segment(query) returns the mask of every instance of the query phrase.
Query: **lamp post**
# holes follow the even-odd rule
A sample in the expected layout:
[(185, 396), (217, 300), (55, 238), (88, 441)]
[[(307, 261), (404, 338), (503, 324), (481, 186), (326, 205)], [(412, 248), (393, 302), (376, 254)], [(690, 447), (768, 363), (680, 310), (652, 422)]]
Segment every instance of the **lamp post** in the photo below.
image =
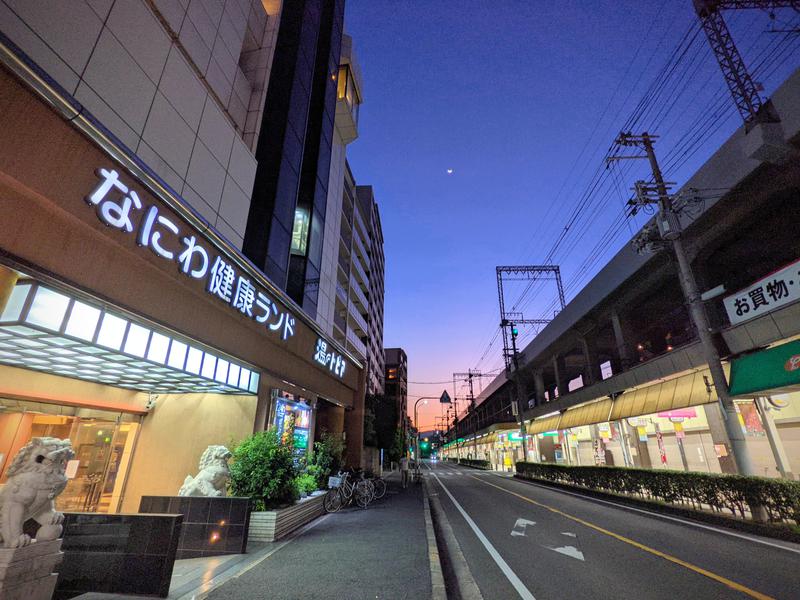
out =
[(418, 404), (423, 400), (423, 404), (427, 404), (427, 401), (431, 399), (437, 399), (432, 397), (421, 397), (415, 402), (414, 409), (414, 424), (416, 429), (415, 442), (415, 463), (418, 468), (420, 459), (419, 446), (419, 429), (417, 411)]

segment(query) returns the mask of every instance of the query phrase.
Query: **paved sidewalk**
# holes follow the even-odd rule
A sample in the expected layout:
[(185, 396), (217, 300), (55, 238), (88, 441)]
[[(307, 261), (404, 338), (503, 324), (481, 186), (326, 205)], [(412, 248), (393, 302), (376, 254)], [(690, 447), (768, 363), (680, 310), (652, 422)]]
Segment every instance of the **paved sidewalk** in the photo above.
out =
[(314, 526), (279, 550), (241, 574), (218, 587), (206, 597), (210, 600), (313, 600), (317, 599), (366, 600), (384, 599), (391, 600), (426, 600), (431, 598), (431, 575), (423, 507), (423, 486), (410, 484), (407, 490), (399, 489), (399, 477), (395, 473), (388, 476), (389, 486), (386, 496), (365, 509), (350, 508), (320, 518)]

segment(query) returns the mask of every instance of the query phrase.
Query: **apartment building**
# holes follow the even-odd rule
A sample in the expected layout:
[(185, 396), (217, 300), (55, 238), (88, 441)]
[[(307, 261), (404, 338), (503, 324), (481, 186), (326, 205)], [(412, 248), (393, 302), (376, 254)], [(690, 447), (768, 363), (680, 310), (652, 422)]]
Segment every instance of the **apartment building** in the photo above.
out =
[[(82, 457), (79, 469), (58, 502), (61, 509), (136, 512), (141, 495), (174, 495), (208, 444), (224, 444), (270, 426), (289, 427), (298, 451), (312, 447), (316, 431), (348, 432), (348, 460), (360, 463), (359, 427), (363, 432), (364, 356), (342, 343), (316, 321), (326, 212), (332, 179), (333, 122), (348, 99), (348, 81), (339, 101), (343, 0), (171, 0), (37, 2), (0, 0), (0, 207), (5, 215), (0, 228), (0, 452), (9, 458), (34, 435), (69, 437)], [(356, 96), (350, 92), (350, 106), (357, 118)]]

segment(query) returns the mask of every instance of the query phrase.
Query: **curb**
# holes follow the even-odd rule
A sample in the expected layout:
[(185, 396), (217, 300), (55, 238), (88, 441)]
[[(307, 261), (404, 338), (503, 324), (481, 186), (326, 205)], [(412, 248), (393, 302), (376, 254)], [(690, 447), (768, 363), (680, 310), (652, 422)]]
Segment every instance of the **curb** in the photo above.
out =
[(654, 512), (733, 530), (789, 542), (800, 543), (800, 534), (793, 531), (787, 527), (779, 527), (736, 520), (722, 515), (718, 515), (676, 507), (588, 488), (559, 483), (541, 479), (528, 478), (515, 474), (513, 479), (527, 483), (567, 491), (586, 496), (615, 502), (621, 505), (644, 509)]
[(423, 487), (423, 504), (426, 533), (431, 579), (431, 596), (432, 600), (448, 600), (440, 558), (429, 504), (430, 500), (428, 495), (427, 482)]
[(425, 495), (429, 502), (434, 519), (436, 536), (445, 556), (442, 558), (449, 568), (448, 572), (454, 589), (453, 598), (460, 600), (484, 600), (482, 595), (474, 579), (455, 535), (451, 527), (437, 494), (429, 494), (428, 490), (429, 480), (425, 479)]

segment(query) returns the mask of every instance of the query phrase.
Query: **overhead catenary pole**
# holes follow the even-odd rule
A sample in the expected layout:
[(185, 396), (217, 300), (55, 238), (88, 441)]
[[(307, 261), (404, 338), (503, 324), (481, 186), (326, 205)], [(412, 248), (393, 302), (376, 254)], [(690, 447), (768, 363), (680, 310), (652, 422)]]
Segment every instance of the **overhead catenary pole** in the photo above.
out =
[(527, 461), (527, 432), (524, 424), (523, 409), (522, 404), (525, 394), (519, 370), (519, 363), (516, 343), (517, 331), (516, 326), (512, 325), (511, 330), (512, 352), (512, 357), (514, 369), (514, 373), (513, 377), (515, 381), (517, 404), (517, 417), (521, 439), (522, 452), (523, 456), (522, 458), (523, 462)]
[(675, 210), (654, 151), (653, 136), (644, 131), (639, 137), (629, 133), (620, 135), (617, 141), (620, 145), (638, 147), (644, 150), (652, 171), (659, 210), (658, 219), (661, 238), (671, 244), (678, 263), (679, 279), (692, 321), (698, 334), (705, 360), (709, 368), (716, 393), (723, 411), (725, 426), (732, 448), (732, 456), (740, 474), (747, 475), (757, 475), (747, 449), (744, 434), (740, 425), (735, 405), (729, 393), (728, 383), (724, 372), (719, 354), (715, 346), (705, 308), (698, 289), (688, 256), (681, 237), (681, 228), (679, 216)]

